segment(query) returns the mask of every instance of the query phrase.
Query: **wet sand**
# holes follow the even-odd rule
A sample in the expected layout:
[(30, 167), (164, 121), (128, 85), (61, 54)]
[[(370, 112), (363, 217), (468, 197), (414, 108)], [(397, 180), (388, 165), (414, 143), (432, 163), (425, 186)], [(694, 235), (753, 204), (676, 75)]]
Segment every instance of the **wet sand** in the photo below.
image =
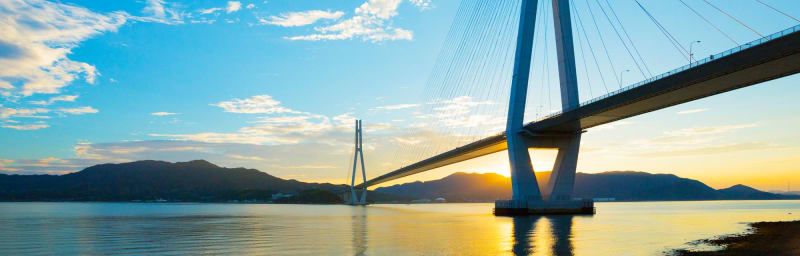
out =
[(800, 255), (800, 220), (795, 221), (781, 222), (760, 222), (750, 224), (750, 231), (744, 234), (732, 235), (698, 241), (699, 243), (725, 247), (718, 251), (700, 251), (692, 252), (684, 250), (679, 250), (675, 251), (675, 255), (686, 256), (705, 256), (730, 255)]

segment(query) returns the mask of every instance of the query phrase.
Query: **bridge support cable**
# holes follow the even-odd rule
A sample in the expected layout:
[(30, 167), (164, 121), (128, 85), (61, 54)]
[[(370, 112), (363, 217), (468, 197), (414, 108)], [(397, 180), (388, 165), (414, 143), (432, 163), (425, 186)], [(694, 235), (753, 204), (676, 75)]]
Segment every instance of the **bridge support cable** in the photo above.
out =
[[(590, 52), (599, 76), (600, 76), (603, 86), (606, 92), (606, 94), (611, 93), (607, 86), (606, 80), (600, 68), (600, 65), (598, 59), (595, 54), (595, 52), (584, 26), (580, 15), (575, 15), (578, 22), (578, 26), (580, 30), (579, 36), (583, 35), (588, 47)], [(578, 14), (577, 5), (574, 8)]]
[(724, 36), (729, 40), (735, 45), (739, 45), (739, 43), (728, 34), (726, 33), (716, 25), (709, 20), (704, 16), (698, 12), (684, 1), (685, 0), (679, 0), (681, 3), (697, 16), (701, 18), (702, 20)]
[[(454, 101), (460, 99), (478, 101), (474, 104), (482, 104), (483, 99), (474, 99), (473, 95), (476, 87), (481, 87), (485, 86), (486, 63), (490, 61), (488, 53), (493, 53), (497, 40), (502, 40), (497, 37), (495, 28), (500, 21), (500, 13), (504, 10), (503, 6), (507, 1), (490, 1), (481, 6), (479, 18), (477, 25), (473, 30), (472, 36), (468, 44), (470, 50), (465, 59), (467, 60), (460, 70), (462, 70), (454, 84), (443, 99), (446, 99), (443, 104), (459, 104), (459, 102), (446, 102), (449, 100)], [(445, 129), (444, 136), (452, 139), (448, 141), (450, 143), (441, 143), (434, 149), (434, 153), (438, 153), (450, 148), (468, 143), (472, 137), (474, 125), (467, 125), (467, 127), (462, 127), (461, 125), (445, 124)], [(464, 117), (468, 123), (469, 117)], [(488, 12), (491, 15), (484, 15)], [(475, 113), (477, 116), (481, 113)]]
[(608, 0), (605, 0), (606, 4), (611, 12), (611, 15), (614, 16), (614, 20), (616, 20), (625, 35), (625, 36), (631, 44), (631, 48), (633, 48), (633, 51), (636, 52), (636, 56), (640, 58), (639, 59), (647, 72), (648, 76), (652, 77), (654, 73), (650, 72), (650, 68), (647, 66), (647, 62), (642, 58), (642, 54), (640, 53), (638, 48), (629, 34), (627, 29), (625, 29), (625, 26), (619, 18), (616, 11), (614, 11), (614, 8)]
[[(612, 70), (612, 72), (615, 78), (615, 81), (620, 81), (618, 73), (612, 60), (607, 46), (604, 39), (603, 34), (600, 30), (599, 27), (598, 23), (592, 10), (592, 7), (588, 0), (585, 0), (586, 5), (597, 33), (600, 39), (601, 44), (603, 48), (608, 61)], [(618, 84), (618, 87), (621, 88), (621, 85)]]
[[(421, 94), (421, 104), (428, 105), (433, 97), (431, 93), (444, 75), (445, 71), (452, 67), (455, 56), (455, 45), (460, 42), (463, 36), (464, 24), (463, 20), (469, 17), (470, 7), (474, 7), (467, 1), (462, 1), (459, 5), (450, 27), (439, 52), (433, 68), (429, 75), (423, 90), (425, 93)], [(417, 160), (415, 159), (400, 159), (407, 157), (413, 151), (412, 146), (406, 145), (397, 149), (393, 157), (393, 163), (403, 163)]]
[[(476, 40), (471, 41), (470, 53), (466, 59), (470, 62), (465, 68), (460, 79), (456, 82), (455, 86), (450, 95), (446, 96), (445, 99), (454, 99), (461, 98), (466, 100), (479, 101), (483, 101), (483, 99), (475, 99), (474, 92), (477, 88), (486, 86), (486, 82), (491, 83), (490, 81), (485, 81), (487, 68), (487, 63), (491, 61), (491, 54), (495, 49), (496, 44), (498, 40), (496, 27), (498, 23), (502, 23), (500, 19), (500, 13), (504, 11), (504, 6), (507, 1), (492, 1), (482, 7), (480, 25), (475, 28), (475, 36)], [(461, 127), (460, 125), (446, 124), (446, 131), (444, 135), (453, 139), (446, 143), (441, 143), (434, 151), (438, 153), (450, 148), (468, 143), (471, 139), (474, 125), (467, 125), (467, 127)]]
[(766, 3), (761, 0), (754, 0), (757, 2), (779, 13), (786, 17), (795, 21), (800, 22), (800, 19), (797, 18), (791, 15), (776, 8)]
[[(439, 153), (447, 149), (465, 144), (487, 135), (489, 129), (477, 126), (497, 121), (497, 129), (502, 125), (502, 121), (489, 118), (503, 116), (506, 108), (505, 100), (495, 101), (496, 94), (506, 92), (509, 82), (510, 66), (506, 66), (513, 53), (513, 38), (516, 18), (507, 14), (517, 12), (519, 0), (478, 1), (474, 0), (464, 0), (460, 5), (438, 57), (435, 66), (428, 79), (423, 94), (424, 99), (420, 104), (420, 111), (416, 111), (416, 116), (422, 116), (424, 127), (408, 133), (426, 140), (423, 144), (402, 146), (394, 157), (402, 159), (402, 163), (419, 160), (425, 156)], [(436, 141), (427, 141), (427, 137)]]
[[(510, 13), (510, 5), (506, 3), (514, 0), (498, 0), (499, 6), (496, 6), (495, 17), (491, 19), (489, 26), (485, 29), (487, 37), (481, 41), (489, 41), (479, 47), (485, 51), (482, 57), (481, 64), (477, 71), (473, 73), (474, 79), (472, 79), (469, 89), (465, 94), (469, 96), (478, 95), (482, 90), (486, 91), (487, 86), (491, 90), (497, 83), (490, 79), (497, 70), (495, 67), (497, 58), (494, 57), (500, 55), (497, 51), (501, 48), (500, 45), (504, 38), (502, 37), (511, 19), (504, 15), (498, 15), (502, 13)], [(475, 125), (469, 125), (466, 132), (463, 135), (465, 142), (472, 142), (484, 136), (488, 135)], [(475, 114), (485, 116), (492, 116), (486, 114), (483, 107), (491, 104), (483, 104), (476, 107)], [(491, 99), (484, 97), (477, 97), (478, 100)], [(460, 140), (459, 144), (467, 144)]]
[[(634, 63), (637, 67), (641, 74), (643, 79), (649, 78), (645, 73), (645, 69), (650, 76), (652, 76), (643, 59), (641, 61), (641, 65), (637, 59), (633, 54), (629, 48), (627, 42), (623, 38), (620, 33), (617, 29), (614, 23), (599, 0), (595, 0), (597, 4), (609, 23), (628, 54)], [(609, 10), (626, 37), (630, 42), (631, 48), (633, 48), (639, 58), (641, 58), (641, 56), (638, 51), (638, 50), (625, 29), (623, 24), (621, 23), (609, 2), (605, 0), (605, 2), (608, 6)], [(641, 66), (645, 67), (644, 71)]]
[[(591, 80), (589, 76), (589, 70), (587, 66), (587, 62), (585, 52), (584, 45), (583, 45), (580, 33), (579, 33), (580, 30), (577, 23), (573, 23), (574, 27), (573, 31), (578, 32), (578, 36), (576, 37), (578, 45), (577, 49), (578, 48), (583, 69), (583, 73), (585, 81), (586, 86), (585, 87), (589, 92), (589, 99), (594, 98), (593, 90), (592, 89)], [(575, 8), (571, 8), (573, 16), (578, 16), (577, 12)], [(577, 57), (576, 60), (577, 62)]]
[(682, 54), (687, 61), (690, 61), (689, 53), (678, 40), (673, 37), (671, 33), (663, 26), (661, 24), (638, 0), (634, 0), (638, 6), (649, 18), (665, 36), (666, 36), (668, 40), (679, 53)]
[[(451, 99), (455, 88), (459, 83), (453, 82), (463, 77), (467, 66), (473, 61), (468, 58), (474, 54), (474, 47), (470, 47), (474, 41), (469, 40), (475, 37), (476, 29), (479, 19), (483, 17), (483, 11), (488, 2), (478, 0), (477, 4), (473, 3), (473, 7), (465, 18), (463, 26), (463, 31), (453, 47), (453, 56), (451, 61), (445, 68), (444, 73), (440, 80), (434, 82), (438, 85), (437, 91), (429, 94), (432, 98), (424, 103), (424, 113), (431, 115), (432, 118), (437, 118), (435, 111), (440, 108)], [(415, 150), (414, 160), (418, 160), (432, 151), (438, 150), (434, 148), (434, 144), (447, 144), (448, 147), (450, 143), (425, 143), (424, 148)], [(435, 129), (440, 127), (433, 127), (430, 132), (441, 133), (446, 136), (449, 132), (442, 129)]]
[(542, 114), (543, 116), (552, 112), (552, 105), (551, 88), (552, 84), (550, 74), (551, 74), (550, 63), (550, 50), (549, 44), (550, 40), (548, 39), (550, 32), (550, 27), (547, 23), (551, 13), (546, 11), (546, 1), (542, 1), (542, 8), (538, 9), (543, 13), (543, 17), (541, 25), (544, 45), (542, 49), (542, 68), (541, 81), (542, 91), (539, 92), (541, 109), (547, 101), (547, 106), (545, 110)]
[(547, 56), (548, 48), (547, 29), (548, 17), (544, 7), (546, 6), (546, 1), (539, 1), (537, 8), (536, 16), (535, 27), (545, 29), (538, 29), (534, 31), (534, 40), (532, 54), (533, 54), (532, 59), (531, 68), (535, 78), (537, 68), (537, 59), (539, 64), (541, 67), (538, 82), (533, 82), (533, 88), (529, 88), (528, 93), (529, 98), (536, 99), (535, 104), (531, 104), (529, 105), (535, 109), (535, 118), (538, 118), (544, 107), (545, 101), (545, 92), (547, 89), (548, 83), (546, 75), (549, 71), (546, 66), (548, 60)]
[(761, 37), (765, 36), (753, 28), (743, 22), (734, 16), (725, 11), (713, 4), (709, 1), (707, 0), (703, 0), (705, 3), (722, 13), (736, 22), (754, 33), (760, 37)]
[[(479, 89), (473, 93), (471, 89), (467, 95), (482, 95), (477, 99), (484, 100), (489, 100), (493, 101), (498, 98), (492, 97), (492, 92), (504, 91), (503, 81), (498, 81), (498, 73), (505, 73), (505, 66), (507, 58), (509, 52), (510, 40), (508, 40), (513, 22), (515, 21), (514, 14), (516, 14), (516, 0), (502, 0), (501, 5), (496, 12), (502, 14), (509, 13), (513, 15), (502, 15), (501, 19), (497, 20), (496, 24), (489, 27), (500, 27), (492, 37), (493, 42), (484, 56), (483, 66), (476, 81), (473, 81), (473, 89)], [(480, 129), (481, 125), (471, 125), (466, 134), (471, 136), (469, 142), (472, 142), (492, 134), (488, 133), (498, 131), (492, 128), (490, 124), (488, 128)], [(505, 107), (498, 107), (494, 104), (481, 104), (476, 107), (476, 115), (481, 116), (494, 117), (501, 113), (486, 113), (491, 110), (500, 109), (505, 109)]]

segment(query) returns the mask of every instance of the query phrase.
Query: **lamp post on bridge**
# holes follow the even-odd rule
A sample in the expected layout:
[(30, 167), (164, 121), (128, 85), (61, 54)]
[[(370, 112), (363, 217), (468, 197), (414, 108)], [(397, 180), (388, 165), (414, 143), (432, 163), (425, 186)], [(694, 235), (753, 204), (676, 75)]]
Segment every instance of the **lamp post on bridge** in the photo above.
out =
[(693, 55), (693, 45), (696, 43), (701, 43), (701, 41), (697, 40), (690, 42), (689, 47), (689, 63), (692, 64), (690, 63), (694, 62)]
[(622, 88), (623, 76), (624, 73), (629, 72), (631, 71), (628, 69), (625, 70), (621, 71), (619, 75), (619, 79), (618, 83), (620, 88)]

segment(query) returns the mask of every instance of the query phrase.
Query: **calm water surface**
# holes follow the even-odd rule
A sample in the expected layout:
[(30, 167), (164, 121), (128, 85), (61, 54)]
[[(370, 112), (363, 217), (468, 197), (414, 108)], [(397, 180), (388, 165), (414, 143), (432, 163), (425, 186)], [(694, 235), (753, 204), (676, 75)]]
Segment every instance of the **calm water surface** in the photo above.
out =
[(593, 216), (528, 217), (522, 218), (496, 217), (491, 214), (492, 204), (371, 205), (367, 207), (292, 205), (117, 203), (0, 203), (0, 255), (127, 254), (140, 255), (211, 254), (302, 255), (538, 255), (661, 255), (672, 249), (689, 247), (688, 242), (717, 235), (745, 231), (747, 222), (800, 219), (800, 201), (705, 201), (690, 202), (597, 203), (597, 214)]

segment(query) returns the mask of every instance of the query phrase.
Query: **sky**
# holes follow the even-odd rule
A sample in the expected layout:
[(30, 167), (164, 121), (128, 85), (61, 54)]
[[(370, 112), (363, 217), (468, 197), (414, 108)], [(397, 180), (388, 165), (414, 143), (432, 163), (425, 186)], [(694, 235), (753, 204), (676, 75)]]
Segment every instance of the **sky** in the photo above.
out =
[[(509, 75), (502, 76), (504, 68), (486, 69), (501, 75), (488, 87), (466, 87), (441, 94), (436, 74), (447, 67), (438, 65), (437, 56), (447, 56), (451, 25), (465, 18), (458, 16), (459, 0), (227, 1), (140, 0), (136, 1), (74, 1), (0, 0), (0, 174), (65, 174), (99, 163), (117, 163), (148, 159), (174, 161), (205, 159), (221, 166), (254, 168), (283, 178), (317, 182), (345, 183), (353, 149), (353, 119), (363, 118), (365, 151), (368, 177), (375, 177), (426, 156), (503, 129)], [(700, 180), (717, 189), (743, 183), (763, 190), (785, 190), (790, 183), (800, 185), (800, 134), (792, 127), (800, 127), (799, 76), (791, 76), (590, 129), (583, 136), (578, 171), (590, 173), (624, 170), (666, 173)], [(615, 89), (689, 63), (632, 1), (613, 1), (615, 9), (649, 68), (642, 70), (614, 35), (613, 26), (591, 26), (602, 22), (600, 2), (575, 0), (574, 12), (583, 19), (576, 50), (587, 50), (591, 41), (598, 56), (580, 55), (578, 68), (582, 101)], [(676, 1), (639, 1), (661, 22), (684, 48), (692, 47), (697, 59), (799, 24), (790, 17), (800, 17), (800, 4), (787, 0), (763, 1), (788, 14), (783, 15), (753, 1), (710, 1), (727, 12), (723, 13), (699, 1), (685, 1), (724, 33), (695, 16)], [(557, 103), (557, 77), (553, 63), (554, 47), (551, 39), (537, 39), (532, 70), (547, 70), (532, 79), (526, 120), (532, 121), (556, 109)], [(440, 178), (456, 171), (509, 174), (505, 151), (395, 181), (402, 182)], [(501, 20), (481, 28), (485, 31), (512, 31), (517, 0), (504, 0), (495, 7), (483, 6), (485, 22)], [(497, 51), (499, 57), (514, 53), (497, 47), (513, 45), (513, 33), (485, 34), (494, 44), (474, 39), (465, 43)], [(548, 171), (556, 154), (551, 149), (532, 151), (536, 171)], [(546, 25), (536, 33), (553, 33)]]

